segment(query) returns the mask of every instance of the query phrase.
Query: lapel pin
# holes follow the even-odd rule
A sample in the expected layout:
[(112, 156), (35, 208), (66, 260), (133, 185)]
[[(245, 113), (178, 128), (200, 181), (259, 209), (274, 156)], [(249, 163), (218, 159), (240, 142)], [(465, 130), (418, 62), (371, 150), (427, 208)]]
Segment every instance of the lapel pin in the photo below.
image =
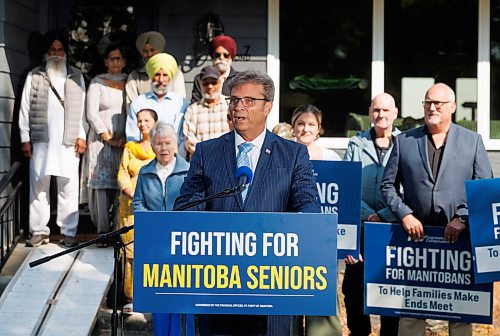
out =
[(269, 154), (271, 153), (270, 149), (266, 148), (265, 151), (268, 155)]

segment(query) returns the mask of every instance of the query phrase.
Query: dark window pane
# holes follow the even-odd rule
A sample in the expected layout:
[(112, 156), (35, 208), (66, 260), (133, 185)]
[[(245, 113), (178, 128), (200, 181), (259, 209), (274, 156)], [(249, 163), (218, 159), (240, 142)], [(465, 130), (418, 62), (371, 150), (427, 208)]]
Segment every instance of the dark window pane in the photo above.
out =
[[(477, 61), (478, 5), (476, 1), (445, 0), (434, 0), (402, 1), (385, 1), (385, 64), (386, 76), (385, 85), (386, 91), (394, 95), (400, 107), (400, 117), (406, 117), (406, 121), (423, 118), (423, 110), (421, 104), (426, 90), (434, 82), (444, 82), (455, 90), (457, 101), (457, 111), (454, 115), (455, 121), (466, 127), (474, 129), (476, 125), (477, 83)], [(411, 121), (402, 125), (412, 125)], [(421, 123), (418, 119), (413, 125)]]
[(281, 2), (280, 15), (280, 59), (281, 65), (280, 120), (290, 122), (294, 107), (306, 103), (314, 104), (322, 110), (324, 115), (323, 126), (325, 130), (325, 136), (347, 136), (347, 128), (358, 127), (355, 118), (348, 118), (349, 113), (366, 115), (370, 100), (372, 21), (372, 0), (354, 1), (316, 1), (293, 0)]

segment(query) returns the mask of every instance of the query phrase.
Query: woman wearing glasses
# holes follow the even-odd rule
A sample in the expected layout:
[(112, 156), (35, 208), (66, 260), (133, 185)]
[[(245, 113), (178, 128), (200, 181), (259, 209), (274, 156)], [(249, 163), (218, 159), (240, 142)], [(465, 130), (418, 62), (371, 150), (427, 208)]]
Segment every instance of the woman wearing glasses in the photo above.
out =
[(90, 127), (87, 137), (88, 148), (84, 155), (82, 166), (82, 174), (81, 203), (86, 202), (88, 197), (89, 209), (92, 221), (97, 228), (97, 232), (101, 234), (109, 232), (111, 228), (109, 213), (110, 208), (115, 202), (118, 196), (117, 174), (125, 141), (125, 126), (126, 114), (124, 100), (125, 96), (124, 89), (127, 75), (122, 72), (126, 64), (123, 49), (115, 44), (107, 47), (104, 56), (104, 62), (108, 72), (100, 75), (91, 80), (86, 99), (86, 116)]

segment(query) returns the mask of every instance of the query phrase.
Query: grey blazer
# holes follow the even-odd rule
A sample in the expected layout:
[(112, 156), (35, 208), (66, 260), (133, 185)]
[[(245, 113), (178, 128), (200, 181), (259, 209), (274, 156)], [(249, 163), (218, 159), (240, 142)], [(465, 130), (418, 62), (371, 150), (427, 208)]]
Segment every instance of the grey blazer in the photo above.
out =
[[(408, 214), (412, 213), (418, 219), (424, 222), (432, 208), (439, 213), (443, 209), (449, 223), (455, 215), (468, 215), (464, 181), (493, 177), (492, 170), (483, 142), (480, 135), (453, 123), (449, 130), (437, 179), (433, 178), (428, 158), (427, 136), (423, 126), (403, 133), (397, 137), (381, 183), (382, 194), (388, 206), (401, 219)], [(398, 192), (400, 184), (404, 190), (404, 195)], [(424, 223), (424, 225), (436, 225), (437, 223)]]

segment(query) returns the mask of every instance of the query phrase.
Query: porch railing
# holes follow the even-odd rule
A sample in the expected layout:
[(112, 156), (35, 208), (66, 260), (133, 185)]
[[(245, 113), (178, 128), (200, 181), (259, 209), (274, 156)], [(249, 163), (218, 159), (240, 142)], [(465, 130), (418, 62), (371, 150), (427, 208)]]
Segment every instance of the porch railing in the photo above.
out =
[(18, 182), (14, 184), (16, 174), (21, 165), (21, 162), (15, 162), (12, 166), (7, 174), (3, 176), (0, 182), (0, 195), (5, 196), (1, 198), (0, 209), (0, 270), (3, 268), (7, 260), (20, 238), (20, 192), (22, 183)]

